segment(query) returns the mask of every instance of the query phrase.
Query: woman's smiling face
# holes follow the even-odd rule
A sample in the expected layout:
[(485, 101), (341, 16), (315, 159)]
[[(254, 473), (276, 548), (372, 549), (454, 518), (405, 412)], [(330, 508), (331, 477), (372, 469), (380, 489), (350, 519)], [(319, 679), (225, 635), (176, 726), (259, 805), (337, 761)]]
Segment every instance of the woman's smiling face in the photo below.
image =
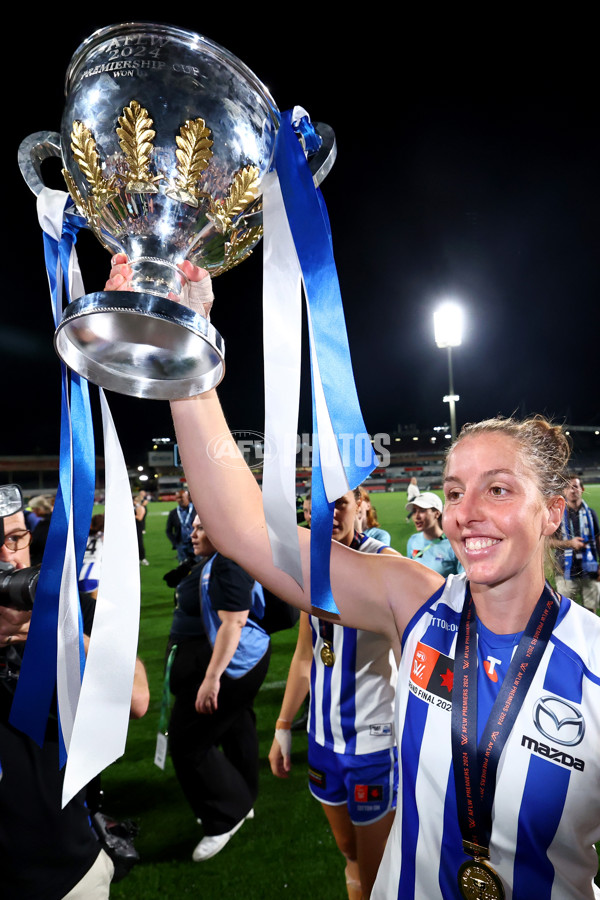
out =
[(538, 580), (543, 570), (544, 538), (554, 533), (560, 523), (561, 511), (555, 502), (547, 502), (541, 493), (534, 472), (524, 463), (518, 443), (512, 437), (499, 433), (482, 433), (461, 439), (449, 455), (444, 482), (446, 503), (443, 518), (443, 527), (471, 583), (492, 586), (512, 579), (533, 576)]

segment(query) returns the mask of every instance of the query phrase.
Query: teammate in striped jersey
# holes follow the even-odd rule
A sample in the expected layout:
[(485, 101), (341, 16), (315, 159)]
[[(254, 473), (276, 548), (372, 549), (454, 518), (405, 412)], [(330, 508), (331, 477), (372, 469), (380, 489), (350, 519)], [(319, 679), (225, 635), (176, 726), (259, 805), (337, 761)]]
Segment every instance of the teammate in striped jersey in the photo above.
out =
[[(393, 819), (396, 804), (397, 758), (393, 720), (397, 669), (394, 651), (389, 640), (374, 633), (347, 628), (302, 612), (296, 647), (269, 757), (273, 774), (287, 778), (291, 767), (291, 724), (310, 688), (309, 735), (309, 789), (322, 805), (339, 849), (346, 859), (346, 883), (350, 900), (369, 897)], [(342, 544), (364, 553), (399, 555), (395, 551), (371, 537), (355, 532), (354, 526), (362, 502), (359, 488), (336, 501), (332, 538)]]

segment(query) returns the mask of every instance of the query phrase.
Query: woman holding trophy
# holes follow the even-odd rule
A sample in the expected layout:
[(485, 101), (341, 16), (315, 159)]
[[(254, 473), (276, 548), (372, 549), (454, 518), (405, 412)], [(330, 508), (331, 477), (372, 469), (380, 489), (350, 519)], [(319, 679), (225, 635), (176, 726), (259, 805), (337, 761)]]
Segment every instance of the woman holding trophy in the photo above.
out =
[[(594, 844), (600, 840), (600, 620), (553, 591), (544, 578), (544, 547), (561, 524), (568, 444), (561, 430), (538, 418), (520, 422), (496, 419), (465, 427), (447, 456), (443, 528), (465, 573), (447, 578), (408, 559), (357, 552), (334, 541), (331, 546), (331, 585), (340, 613), (335, 623), (380, 634), (402, 648), (396, 702), (400, 781), (398, 809), (372, 894), (373, 899), (438, 900), (515, 897), (589, 900), (600, 895), (593, 883), (598, 865)], [(108, 249), (129, 252), (136, 273), (123, 255), (116, 256), (107, 291), (131, 291), (129, 296), (85, 295), (67, 306), (55, 337), (58, 354), (73, 370), (108, 389), (172, 401), (177, 438), (193, 501), (212, 544), (280, 598), (310, 613), (310, 593), (273, 563), (260, 490), (231, 437), (214, 389), (223, 371), (222, 340), (205, 318), (213, 294), (206, 273), (191, 262), (206, 264), (214, 275), (241, 262), (260, 238), (258, 188), (274, 157), (284, 196), (301, 195), (307, 228), (294, 221), (296, 255), (320, 261), (310, 279), (303, 267), (304, 284), (320, 287), (324, 262), (333, 267), (329, 228), (314, 189), (332, 165), (332, 143), (316, 171), (300, 173), (295, 157), (317, 153), (305, 111), (278, 112), (268, 91), (240, 61), (207, 39), (167, 26), (130, 23), (100, 30), (79, 48), (69, 68), (62, 138), (42, 132), (31, 136), (20, 146), (21, 169), (34, 193), (42, 193), (38, 164), (48, 155), (65, 155), (66, 178), (75, 209)], [(43, 227), (67, 242), (63, 226), (64, 199), (45, 197), (48, 213), (60, 202), (58, 229), (52, 215)], [(298, 529), (305, 586), (310, 583), (310, 534)], [(226, 468), (210, 457), (208, 449), (217, 438), (230, 463)], [(322, 230), (321, 247), (313, 245), (314, 223)], [(328, 350), (326, 327), (317, 337)], [(271, 197), (269, 216), (280, 207)], [(287, 226), (271, 231), (284, 238)]]
[[(362, 554), (334, 542), (331, 548), (331, 582), (342, 625), (376, 632), (403, 644), (397, 691), (397, 732), (400, 774), (398, 810), (371, 898), (456, 898), (500, 897), (600, 898), (593, 881), (598, 866), (594, 845), (600, 838), (600, 766), (597, 749), (600, 726), (600, 621), (551, 589), (544, 577), (545, 546), (560, 525), (564, 504), (562, 492), (570, 448), (560, 429), (539, 417), (520, 422), (496, 419), (465, 427), (448, 454), (444, 478), (445, 505), (443, 527), (466, 573), (443, 580), (441, 575), (410, 560)], [(310, 613), (310, 596), (273, 564), (259, 488), (231, 439), (231, 467), (221, 467), (202, 449), (229, 431), (214, 391), (171, 403), (177, 436), (191, 491), (213, 543), (278, 596)], [(129, 271), (124, 258), (117, 258), (108, 290), (127, 284)], [(305, 584), (309, 583), (309, 534), (299, 529)], [(200, 287), (207, 280), (198, 268), (191, 277)]]

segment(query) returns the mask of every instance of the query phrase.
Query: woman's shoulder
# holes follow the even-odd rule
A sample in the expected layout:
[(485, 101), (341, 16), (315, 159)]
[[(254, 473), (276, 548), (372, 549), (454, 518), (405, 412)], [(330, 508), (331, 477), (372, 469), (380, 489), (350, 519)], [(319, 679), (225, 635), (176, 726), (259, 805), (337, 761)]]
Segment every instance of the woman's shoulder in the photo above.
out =
[(552, 636), (552, 641), (556, 648), (563, 651), (564, 655), (570, 659), (581, 668), (584, 673), (600, 686), (600, 617), (567, 598), (562, 597), (559, 617)]

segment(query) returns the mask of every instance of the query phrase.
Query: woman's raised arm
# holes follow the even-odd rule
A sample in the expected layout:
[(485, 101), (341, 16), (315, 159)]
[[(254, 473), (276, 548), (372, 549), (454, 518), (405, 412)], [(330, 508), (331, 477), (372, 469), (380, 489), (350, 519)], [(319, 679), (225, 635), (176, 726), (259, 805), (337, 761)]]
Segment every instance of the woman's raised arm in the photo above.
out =
[[(310, 611), (309, 531), (302, 528), (299, 532), (305, 590), (301, 589), (291, 577), (273, 565), (260, 488), (241, 455), (229, 431), (215, 391), (172, 403), (172, 411), (181, 459), (194, 503), (212, 543), (224, 555), (234, 560), (274, 594), (306, 611)], [(386, 634), (393, 640), (397, 638), (414, 613), (443, 582), (441, 576), (418, 564), (397, 556), (362, 554), (332, 542), (331, 578), (334, 597), (340, 611), (342, 624)], [(211, 457), (211, 446), (219, 449), (219, 461)]]
[[(242, 457), (230, 433), (215, 390), (191, 398), (173, 401), (171, 405), (180, 453), (193, 501), (212, 543), (222, 554), (235, 561), (278, 597), (310, 613), (310, 533), (305, 529), (299, 529), (304, 585), (304, 592), (291, 577), (274, 566), (263, 509), (261, 490)], [(332, 592), (341, 614), (341, 624), (385, 634), (395, 642), (414, 613), (443, 582), (440, 575), (418, 564), (400, 557), (360, 553), (332, 542), (331, 571)], [(212, 294), (206, 282), (207, 272), (184, 262), (182, 269), (191, 283), (188, 293), (193, 307), (202, 315), (207, 301)], [(127, 290), (131, 275), (126, 256), (119, 254), (113, 257), (113, 267), (105, 290)], [(210, 454), (218, 444), (219, 462)]]

